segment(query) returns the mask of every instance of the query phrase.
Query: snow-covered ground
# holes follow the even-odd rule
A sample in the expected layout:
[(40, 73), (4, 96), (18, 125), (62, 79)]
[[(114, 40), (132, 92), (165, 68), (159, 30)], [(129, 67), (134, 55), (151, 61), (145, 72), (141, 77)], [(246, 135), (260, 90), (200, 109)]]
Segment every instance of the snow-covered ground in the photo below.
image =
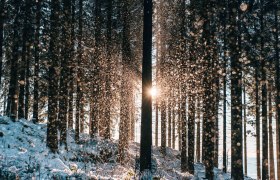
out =
[[(133, 143), (130, 144), (125, 165), (120, 165), (117, 161), (117, 152), (118, 150), (117, 141), (110, 141), (99, 138), (92, 139), (86, 134), (81, 135), (81, 143), (77, 145), (74, 141), (74, 133), (70, 130), (68, 138), (68, 152), (64, 147), (60, 147), (59, 153), (55, 154), (50, 153), (46, 145), (46, 124), (38, 124), (36, 125), (29, 121), (22, 119), (15, 123), (8, 118), (0, 116), (0, 179), (6, 178), (15, 180), (18, 176), (21, 179), (106, 179), (139, 179), (139, 143)], [(160, 151), (161, 148), (153, 147), (153, 177), (156, 179), (201, 179), (204, 175), (204, 169), (202, 164), (197, 163), (195, 166), (195, 172), (194, 176), (187, 173), (180, 173), (180, 156), (179, 151), (168, 148), (166, 156), (163, 156)], [(223, 174), (220, 170), (215, 169), (216, 179), (230, 179), (230, 174)]]

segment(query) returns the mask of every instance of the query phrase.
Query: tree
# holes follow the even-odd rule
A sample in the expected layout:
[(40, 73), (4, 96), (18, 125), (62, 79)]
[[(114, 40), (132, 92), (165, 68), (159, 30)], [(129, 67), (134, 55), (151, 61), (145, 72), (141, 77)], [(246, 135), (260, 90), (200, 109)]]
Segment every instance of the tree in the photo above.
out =
[(180, 72), (181, 86), (181, 102), (180, 106), (181, 106), (180, 110), (180, 114), (181, 120), (180, 119), (181, 125), (180, 129), (181, 133), (181, 170), (182, 172), (186, 172), (188, 167), (187, 166), (187, 131), (186, 127), (187, 127), (186, 107), (186, 103), (187, 99), (186, 94), (187, 89), (185, 80), (184, 75), (186, 72), (186, 60), (184, 56), (185, 56), (186, 48), (186, 40), (185, 33), (186, 29), (185, 25), (186, 21), (186, 13), (185, 15), (186, 7), (185, 0), (180, 0), (182, 1), (179, 1), (181, 9), (180, 7), (179, 11), (181, 19), (179, 26), (180, 32), (180, 48), (179, 55), (181, 66)]
[[(29, 59), (28, 54), (31, 44), (30, 40), (31, 34), (32, 34), (30, 25), (31, 25), (30, 19), (31, 13), (31, 8), (32, 2), (29, 0), (27, 0), (24, 5), (24, 21), (22, 37), (22, 48), (21, 59), (19, 69), (19, 73), (20, 77), (19, 82), (19, 90), (18, 109), (18, 117), (19, 119), (24, 118), (29, 119), (27, 118), (28, 114), (25, 114), (25, 94), (30, 92), (25, 92), (25, 88), (30, 85), (29, 84), (29, 76), (27, 76), (29, 73)], [(27, 105), (27, 110), (28, 108), (28, 103)]]
[(229, 26), (228, 36), (229, 40), (228, 43), (230, 51), (231, 79), (231, 158), (232, 158), (231, 162), (231, 166), (232, 174), (231, 172), (232, 179), (243, 179), (243, 170), (242, 135), (242, 87), (241, 82), (242, 76), (241, 67), (241, 63), (239, 60), (240, 55), (239, 54), (240, 50), (240, 46), (236, 44), (236, 42), (240, 43), (240, 36), (236, 33), (240, 31), (239, 24), (241, 22), (237, 22), (238, 12), (239, 6), (237, 0), (232, 0), (234, 1), (229, 1)]
[(278, 19), (279, 5), (277, 0), (275, 0), (274, 3), (275, 3), (274, 20), (275, 32), (274, 34), (275, 38), (275, 42), (274, 46), (275, 50), (275, 67), (276, 75), (275, 79), (276, 95), (275, 100), (276, 98), (276, 115), (277, 133), (278, 137), (275, 139), (278, 139), (278, 143), (277, 160), (277, 168), (278, 166), (277, 176), (279, 179), (280, 175), (280, 135), (279, 131), (280, 123), (280, 84), (280, 69), (279, 64), (280, 66), (279, 59), (280, 61), (279, 50), (279, 32)]
[(78, 3), (79, 9), (79, 14), (78, 31), (78, 47), (77, 70), (77, 78), (76, 76), (77, 88), (76, 107), (75, 134), (75, 141), (78, 142), (79, 142), (80, 132), (80, 119), (82, 118), (81, 113), (81, 108), (83, 107), (82, 100), (83, 93), (82, 90), (82, 68), (81, 68), (83, 57), (82, 39), (83, 37), (83, 0), (79, 0), (79, 5)]
[(272, 121), (273, 117), (272, 104), (272, 82), (269, 82), (268, 87), (268, 98), (269, 120), (269, 178), (271, 179), (275, 179), (274, 161), (274, 151), (273, 138)]
[(110, 139), (111, 135), (110, 136), (111, 124), (111, 119), (110, 117), (111, 115), (110, 110), (111, 112), (110, 100), (112, 96), (111, 93), (111, 73), (110, 73), (112, 68), (111, 67), (111, 61), (112, 61), (111, 57), (112, 53), (111, 54), (112, 42), (112, 2), (113, 4), (112, 0), (109, 0), (107, 6), (107, 48), (107, 63), (105, 89), (105, 98), (106, 100), (105, 115), (104, 117), (106, 122), (104, 123), (105, 127), (106, 125), (104, 134), (105, 138)]
[(10, 67), (10, 76), (9, 89), (8, 98), (7, 109), (6, 114), (14, 121), (16, 120), (17, 116), (18, 97), (17, 93), (18, 79), (18, 69), (19, 49), (20, 35), (18, 30), (20, 23), (19, 25), (20, 11), (20, 2), (19, 0), (15, 0), (13, 4), (15, 13), (15, 19), (13, 25), (13, 38), (12, 57)]
[(152, 135), (152, 100), (151, 95), (148, 93), (152, 86), (152, 19), (153, 5), (152, 0), (144, 0), (144, 17), (143, 40), (143, 53), (142, 76), (142, 100), (141, 123), (141, 136), (140, 159), (140, 171), (144, 171), (146, 169), (151, 170), (151, 157)]
[(68, 93), (69, 97), (68, 106), (68, 129), (73, 129), (73, 116), (74, 98), (74, 82), (75, 68), (74, 70), (75, 62), (74, 58), (75, 56), (75, 8), (76, 10), (75, 4), (75, 0), (70, 0), (72, 1), (71, 14), (71, 50), (69, 68), (69, 84), (68, 89), (69, 87)]
[(125, 155), (125, 151), (126, 151), (128, 147), (131, 118), (130, 113), (131, 113), (130, 108), (131, 102), (130, 102), (132, 83), (129, 77), (131, 76), (132, 70), (130, 64), (132, 64), (132, 54), (130, 42), (130, 28), (129, 17), (130, 13), (128, 7), (129, 9), (129, 4), (127, 0), (124, 0), (122, 4), (122, 19), (123, 23), (122, 40), (122, 67), (121, 84), (120, 95), (122, 98), (120, 102), (120, 110), (119, 141), (119, 161), (122, 165), (124, 163)]
[(49, 86), (48, 89), (48, 115), (47, 138), (47, 147), (49, 147), (52, 152), (56, 152), (58, 149), (57, 125), (58, 94), (59, 66), (59, 38), (58, 34), (60, 33), (59, 29), (60, 23), (59, 25), (60, 5), (59, 1), (53, 0), (51, 2), (51, 18), (50, 16), (51, 24), (50, 40), (49, 47), (49, 53), (50, 59), (48, 71)]
[(4, 38), (3, 40), (4, 30), (4, 22), (5, 14), (4, 10), (5, 0), (1, 0), (0, 11), (0, 85), (3, 85), (1, 84), (2, 82), (2, 68), (3, 64), (2, 66), (3, 62), (3, 42)]
[(72, 51), (71, 42), (71, 1), (67, 0), (63, 0), (63, 13), (62, 39), (61, 39), (64, 43), (63, 47), (62, 48), (62, 54), (63, 54), (61, 62), (61, 69), (59, 99), (59, 110), (58, 114), (59, 128), (61, 136), (60, 140), (60, 144), (67, 145), (67, 120), (68, 98), (68, 76), (67, 74), (69, 71), (68, 67), (70, 66), (69, 62), (71, 57), (71, 49)]
[(40, 56), (39, 51), (40, 53), (40, 29), (41, 11), (41, 0), (38, 0), (36, 3), (36, 23), (35, 34), (34, 47), (35, 45), (34, 56), (35, 65), (34, 72), (34, 89), (33, 100), (34, 98), (33, 107), (33, 118), (32, 118), (34, 123), (38, 123), (39, 119), (39, 79), (39, 70)]

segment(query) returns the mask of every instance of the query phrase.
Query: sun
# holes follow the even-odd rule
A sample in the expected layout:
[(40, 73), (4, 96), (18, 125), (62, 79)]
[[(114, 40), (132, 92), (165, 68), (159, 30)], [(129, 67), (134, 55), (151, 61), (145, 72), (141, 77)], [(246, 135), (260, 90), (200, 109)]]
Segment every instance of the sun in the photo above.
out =
[(150, 90), (150, 94), (152, 97), (156, 97), (158, 95), (158, 91), (156, 87), (152, 87)]

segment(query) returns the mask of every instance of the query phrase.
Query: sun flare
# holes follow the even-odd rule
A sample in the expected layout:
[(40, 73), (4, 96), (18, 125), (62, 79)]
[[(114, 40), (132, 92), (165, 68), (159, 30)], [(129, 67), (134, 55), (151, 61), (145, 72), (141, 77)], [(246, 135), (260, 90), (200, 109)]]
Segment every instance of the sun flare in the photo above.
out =
[(156, 87), (152, 87), (150, 91), (150, 93), (152, 97), (156, 97), (158, 95), (158, 91)]

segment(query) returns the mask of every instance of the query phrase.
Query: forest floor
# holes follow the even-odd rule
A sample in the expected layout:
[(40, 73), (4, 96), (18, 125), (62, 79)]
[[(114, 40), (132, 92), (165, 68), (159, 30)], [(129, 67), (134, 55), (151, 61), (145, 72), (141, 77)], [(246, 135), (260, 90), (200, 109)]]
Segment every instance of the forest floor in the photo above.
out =
[[(68, 143), (68, 149), (66, 152), (65, 147), (60, 147), (58, 154), (51, 153), (46, 146), (46, 124), (36, 124), (22, 119), (16, 122), (12, 122), (9, 118), (0, 116), (0, 179), (31, 179), (83, 179), (139, 179), (139, 143), (131, 143), (128, 150), (125, 165), (120, 165), (117, 161), (117, 156), (118, 148), (117, 141), (111, 140), (105, 140), (101, 138), (92, 139), (86, 134), (82, 134), (80, 138), (82, 143), (76, 144), (74, 140), (74, 132), (69, 130)], [(204, 175), (204, 169), (203, 165), (199, 163), (195, 164), (195, 175), (180, 172), (180, 156), (179, 151), (168, 148), (165, 156), (162, 155), (160, 148), (153, 147), (153, 174), (148, 176), (157, 179), (201, 179)], [(215, 179), (230, 179), (230, 174), (224, 174), (219, 170), (215, 168)]]

